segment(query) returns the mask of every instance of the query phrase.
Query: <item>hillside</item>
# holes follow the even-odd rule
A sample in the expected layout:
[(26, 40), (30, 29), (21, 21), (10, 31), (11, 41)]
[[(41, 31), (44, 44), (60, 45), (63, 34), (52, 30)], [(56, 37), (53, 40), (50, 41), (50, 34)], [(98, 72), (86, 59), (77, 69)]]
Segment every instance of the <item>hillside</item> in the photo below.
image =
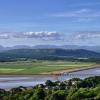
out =
[(41, 59), (48, 58), (46, 59), (51, 58), (100, 58), (100, 53), (99, 53), (92, 51), (81, 49), (72, 50), (66, 49), (15, 49), (6, 51), (0, 53), (0, 60), (5, 59), (17, 59), (21, 58), (34, 59)]
[(17, 45), (10, 47), (5, 47), (1, 45), (0, 46), (0, 52), (7, 51), (7, 50), (20, 49), (60, 49), (58, 48), (63, 49), (74, 49), (72, 50), (79, 49), (83, 49), (92, 51), (97, 52), (99, 52), (100, 54), (100, 46), (86, 46), (72, 45), (63, 45), (59, 46), (55, 45), (37, 45), (33, 46), (23, 45)]

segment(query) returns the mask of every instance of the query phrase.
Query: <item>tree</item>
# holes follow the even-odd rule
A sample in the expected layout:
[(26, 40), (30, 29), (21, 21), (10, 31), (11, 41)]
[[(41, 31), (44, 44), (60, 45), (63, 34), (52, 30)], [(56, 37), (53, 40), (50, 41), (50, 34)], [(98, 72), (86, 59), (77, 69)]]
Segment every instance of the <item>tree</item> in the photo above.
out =
[(46, 86), (54, 86), (54, 83), (50, 80), (48, 80), (45, 82)]
[(39, 89), (36, 89), (35, 93), (33, 95), (33, 100), (44, 100), (44, 99), (46, 95), (45, 91), (41, 88), (37, 88)]
[(59, 90), (55, 92), (54, 92), (51, 96), (49, 100), (66, 100), (66, 92), (63, 90)]

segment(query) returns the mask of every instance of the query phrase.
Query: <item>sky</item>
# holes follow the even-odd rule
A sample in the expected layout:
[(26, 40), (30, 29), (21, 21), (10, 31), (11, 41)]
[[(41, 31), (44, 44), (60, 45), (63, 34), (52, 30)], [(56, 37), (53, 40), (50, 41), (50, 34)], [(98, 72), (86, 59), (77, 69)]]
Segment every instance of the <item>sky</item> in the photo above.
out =
[(100, 0), (0, 0), (0, 45), (6, 46), (23, 45), (32, 45), (30, 46), (37, 45), (48, 45), (46, 44), (53, 45), (99, 45), (100, 43)]

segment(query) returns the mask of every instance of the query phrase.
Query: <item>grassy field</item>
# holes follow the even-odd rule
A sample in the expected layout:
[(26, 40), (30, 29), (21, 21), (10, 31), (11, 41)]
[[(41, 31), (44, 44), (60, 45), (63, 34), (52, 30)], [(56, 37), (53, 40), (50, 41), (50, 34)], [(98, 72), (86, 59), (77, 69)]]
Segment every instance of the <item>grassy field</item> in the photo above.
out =
[(29, 61), (18, 61), (14, 62), (4, 62), (0, 63), (0, 74), (12, 74), (10, 75), (15, 74), (38, 74), (50, 72), (62, 70), (72, 69), (79, 68), (87, 67), (93, 65), (94, 63), (77, 62), (61, 61), (35, 61), (37, 62)]

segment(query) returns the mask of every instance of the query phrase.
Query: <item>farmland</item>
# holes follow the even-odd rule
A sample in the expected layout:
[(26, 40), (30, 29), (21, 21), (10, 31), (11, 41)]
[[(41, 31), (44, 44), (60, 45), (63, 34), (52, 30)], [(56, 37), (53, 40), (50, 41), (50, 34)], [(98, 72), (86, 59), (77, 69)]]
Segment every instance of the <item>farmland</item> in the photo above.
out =
[(86, 68), (95, 64), (96, 63), (86, 62), (77, 62), (73, 61), (75, 62), (69, 61), (44, 61), (38, 60), (40, 61), (23, 61), (7, 62), (0, 62), (0, 74), (3, 75), (1, 74), (6, 75), (6, 74), (9, 75), (20, 75), (18, 74), (23, 75), (28, 75), (37, 74), (48, 73), (52, 72), (51, 73), (55, 71), (59, 71), (71, 69), (73, 70), (77, 68), (78, 69), (82, 68)]

